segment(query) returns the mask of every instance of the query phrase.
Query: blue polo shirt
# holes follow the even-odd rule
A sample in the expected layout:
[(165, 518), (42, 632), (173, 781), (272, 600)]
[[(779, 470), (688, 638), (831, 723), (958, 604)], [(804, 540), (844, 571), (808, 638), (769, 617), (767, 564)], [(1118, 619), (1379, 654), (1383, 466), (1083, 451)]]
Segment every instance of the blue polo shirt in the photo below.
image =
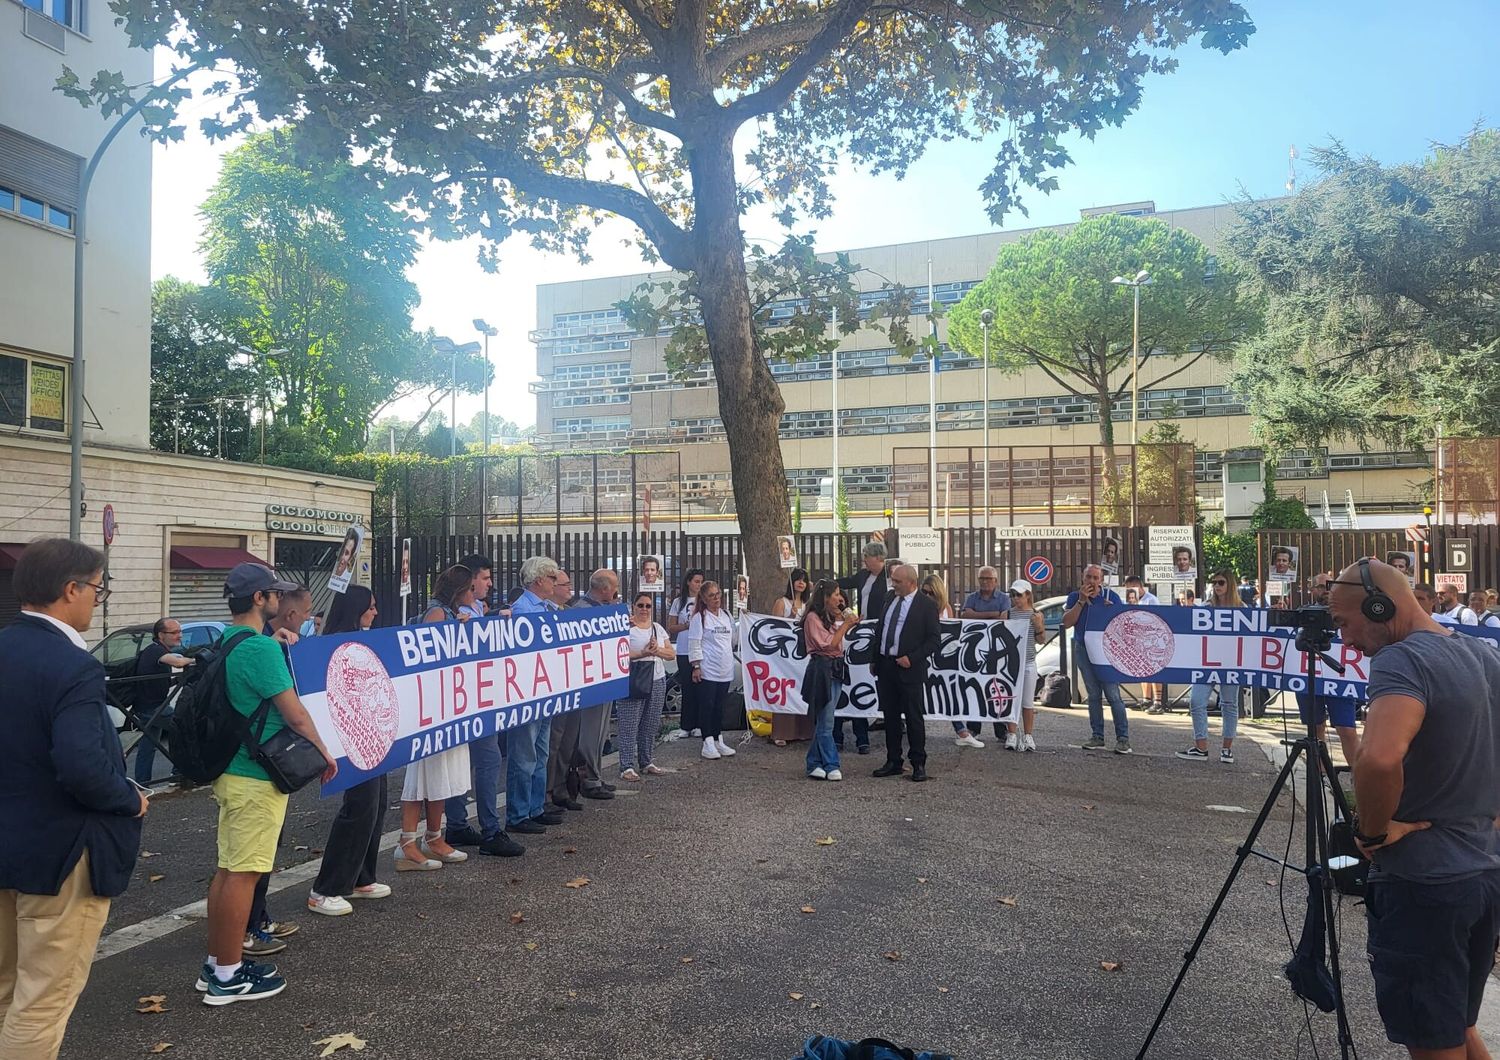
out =
[(997, 616), (1009, 611), (1009, 597), (1007, 593), (995, 592), (986, 598), (981, 591), (975, 591), (968, 595), (965, 600), (961, 611), (973, 611), (983, 614), (993, 614)]
[[(1106, 606), (1123, 607), (1123, 601), (1112, 589), (1102, 588), (1100, 592), (1085, 607), (1073, 629), (1073, 640), (1081, 641), (1087, 619), (1087, 611), (1089, 607), (1098, 606)], [(1080, 600), (1080, 593), (1076, 590), (1069, 593), (1066, 600), (1065, 611), (1070, 609)], [(1104, 604), (1107, 599), (1108, 605)]]

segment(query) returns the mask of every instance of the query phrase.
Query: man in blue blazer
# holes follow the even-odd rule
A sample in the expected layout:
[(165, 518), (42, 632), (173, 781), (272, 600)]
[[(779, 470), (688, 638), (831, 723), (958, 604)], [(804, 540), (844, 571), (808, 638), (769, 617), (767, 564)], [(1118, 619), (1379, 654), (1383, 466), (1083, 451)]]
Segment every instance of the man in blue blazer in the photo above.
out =
[(86, 650), (80, 634), (90, 627), (94, 610), (110, 592), (103, 584), (104, 557), (95, 549), (63, 538), (30, 543), (16, 563), (12, 585), (21, 605), (20, 616), (0, 633), (0, 672), (6, 676), (0, 706), (7, 746), (0, 778), (0, 815), (11, 831), (0, 847), (0, 1000), (0, 1055), (52, 1060), (59, 1052), (66, 1024), (87, 978), (112, 897), (124, 892), (134, 867), (148, 798), (128, 781), (120, 744), (105, 707), (105, 674), (102, 664)]

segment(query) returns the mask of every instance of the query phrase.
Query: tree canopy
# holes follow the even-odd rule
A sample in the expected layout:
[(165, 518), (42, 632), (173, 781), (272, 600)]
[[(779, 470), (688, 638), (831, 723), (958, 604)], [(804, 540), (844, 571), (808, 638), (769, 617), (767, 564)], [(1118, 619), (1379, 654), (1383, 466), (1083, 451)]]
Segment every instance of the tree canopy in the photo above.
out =
[(1152, 282), (1141, 291), (1139, 389), (1143, 393), (1170, 380), (1205, 357), (1222, 358), (1258, 326), (1257, 304), (1244, 291), (1235, 271), (1216, 262), (1204, 244), (1190, 233), (1157, 220), (1107, 214), (1084, 219), (1066, 231), (1044, 230), (1002, 246), (988, 275), (954, 308), (949, 318), (949, 342), (981, 358), (985, 347), (981, 315), (986, 309), (995, 314), (988, 339), (991, 364), (1010, 374), (1035, 365), (1065, 392), (1090, 401), (1096, 406), (1101, 443), (1111, 448), (1115, 440), (1112, 414), (1129, 400), (1133, 346), (1132, 289), (1110, 282), (1117, 276), (1132, 278), (1145, 269)]
[[(163, 0), (111, 0), (136, 44), (170, 46), (184, 64), (224, 64), (235, 74), (214, 86), (224, 105), (205, 127), (220, 134), (263, 120), (293, 119), (322, 151), (354, 159), (436, 237), (482, 236), (490, 264), (500, 240), (520, 232), (538, 246), (586, 255), (590, 234), (605, 215), (621, 216), (639, 228), (641, 250), (693, 279), (730, 450), (736, 500), (753, 583), (768, 597), (777, 581), (773, 540), (790, 525), (777, 427), (784, 405), (753, 330), (741, 213), (765, 203), (786, 223), (831, 212), (827, 177), (842, 163), (903, 175), (932, 139), (994, 139), (995, 164), (979, 185), (993, 220), (1017, 205), (1023, 184), (1050, 191), (1069, 157), (1061, 139), (1120, 123), (1139, 103), (1143, 77), (1174, 68), (1173, 50), (1194, 40), (1226, 52), (1242, 45), (1254, 30), (1241, 6), (1231, 0), (1146, 0), (1129, 4), (1079, 5), (1046, 0), (787, 0), (442, 0), (350, 4), (328, 0), (229, 0), (202, 5)], [(113, 107), (131, 89), (106, 73), (83, 85), (69, 73), (62, 87), (89, 101)]]
[(216, 316), (206, 305), (202, 288), (170, 276), (157, 280), (152, 287), (151, 376), (151, 447), (163, 451), (243, 459), (250, 451), (250, 410), (256, 399), (257, 381), (252, 373), (233, 363), (234, 344), (223, 334)]
[(1330, 438), (1425, 449), (1440, 426), (1449, 435), (1500, 435), (1500, 187), (1500, 131), (1480, 129), (1455, 146), (1438, 146), (1421, 162), (1389, 166), (1353, 154), (1337, 142), (1310, 154), (1322, 177), (1289, 199), (1241, 205), (1241, 220), (1225, 244), (1267, 303), (1267, 330), (1240, 350), (1231, 385), (1250, 400), (1259, 431), (1273, 451), (1324, 445)]

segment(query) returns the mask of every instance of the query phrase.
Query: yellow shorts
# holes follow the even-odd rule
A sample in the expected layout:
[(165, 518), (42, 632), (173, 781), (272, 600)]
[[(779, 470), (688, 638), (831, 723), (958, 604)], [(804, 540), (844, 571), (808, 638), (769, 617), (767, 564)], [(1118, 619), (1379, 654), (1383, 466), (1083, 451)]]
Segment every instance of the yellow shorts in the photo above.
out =
[(287, 796), (268, 781), (224, 773), (212, 785), (219, 806), (218, 829), (218, 867), (233, 872), (268, 873), (274, 871), (274, 859), (289, 800)]

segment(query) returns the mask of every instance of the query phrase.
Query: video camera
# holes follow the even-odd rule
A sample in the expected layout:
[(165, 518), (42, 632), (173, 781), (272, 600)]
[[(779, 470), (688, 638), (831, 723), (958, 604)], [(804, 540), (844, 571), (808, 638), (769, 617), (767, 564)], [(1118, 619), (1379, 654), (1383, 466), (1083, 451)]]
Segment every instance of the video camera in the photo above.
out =
[(1333, 636), (1338, 627), (1326, 605), (1308, 605), (1297, 609), (1268, 609), (1267, 625), (1272, 626), (1296, 629), (1296, 645), (1299, 650), (1310, 653), (1324, 653), (1330, 649)]

